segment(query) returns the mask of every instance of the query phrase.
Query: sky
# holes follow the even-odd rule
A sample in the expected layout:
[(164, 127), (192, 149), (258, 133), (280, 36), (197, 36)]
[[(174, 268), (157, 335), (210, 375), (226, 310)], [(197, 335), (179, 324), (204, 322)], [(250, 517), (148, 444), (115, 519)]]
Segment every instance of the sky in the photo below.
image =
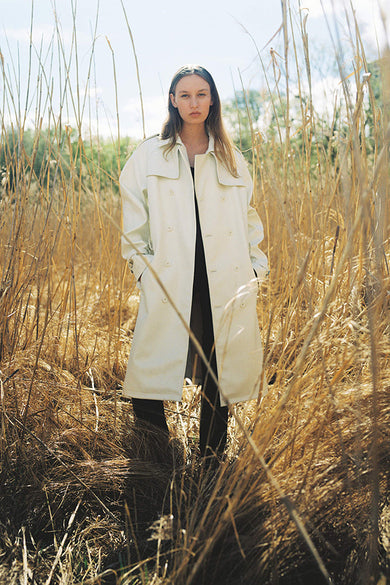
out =
[[(200, 63), (212, 73), (223, 101), (230, 98), (243, 87), (261, 90), (265, 85), (259, 53), (267, 74), (272, 74), (271, 49), (283, 75), (283, 48), (281, 3), (277, 0), (198, 0), (194, 2), (173, 0), (33, 0), (0, 0), (0, 50), (3, 56), (7, 75), (19, 89), (22, 110), (27, 90), (31, 17), (33, 12), (33, 43), (27, 124), (34, 125), (39, 91), (35, 91), (40, 51), (48, 86), (53, 87), (53, 95), (60, 91), (65, 78), (64, 70), (59, 74), (55, 57), (57, 40), (50, 46), (57, 21), (65, 53), (68, 57), (71, 53), (73, 14), (76, 23), (78, 71), (78, 80), (75, 76), (75, 56), (73, 52), (70, 76), (74, 96), (78, 85), (81, 95), (87, 94), (88, 104), (83, 119), (87, 119), (90, 106), (92, 120), (101, 135), (115, 135), (118, 109), (121, 134), (141, 138), (143, 131), (138, 83), (134, 55), (124, 12), (124, 7), (135, 44), (144, 105), (146, 136), (158, 132), (166, 113), (167, 93), (171, 79), (176, 70), (185, 63)], [(312, 45), (311, 50), (316, 95), (319, 103), (324, 103), (324, 91), (337, 87), (334, 65), (334, 52), (324, 13), (333, 32), (337, 26), (342, 45), (348, 54), (349, 36), (344, 0), (290, 0), (292, 20), (298, 24), (300, 14), (307, 17), (307, 26)], [(383, 51), (387, 39), (380, 10), (390, 28), (390, 0), (355, 0), (354, 6), (365, 46), (370, 58), (376, 58)], [(72, 105), (67, 102), (62, 113), (65, 122), (72, 126), (76, 123)], [(94, 57), (89, 77), (88, 72), (92, 47)], [(352, 72), (351, 65), (346, 62), (346, 72)], [(0, 99), (4, 96), (0, 84)]]

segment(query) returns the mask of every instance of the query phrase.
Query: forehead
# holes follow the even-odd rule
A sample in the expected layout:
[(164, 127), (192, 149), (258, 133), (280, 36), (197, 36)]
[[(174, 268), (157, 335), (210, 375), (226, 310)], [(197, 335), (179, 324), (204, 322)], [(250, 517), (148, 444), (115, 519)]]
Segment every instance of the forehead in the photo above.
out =
[(185, 76), (180, 79), (176, 86), (175, 92), (184, 91), (189, 91), (210, 90), (210, 87), (207, 81), (200, 76), (195, 74)]

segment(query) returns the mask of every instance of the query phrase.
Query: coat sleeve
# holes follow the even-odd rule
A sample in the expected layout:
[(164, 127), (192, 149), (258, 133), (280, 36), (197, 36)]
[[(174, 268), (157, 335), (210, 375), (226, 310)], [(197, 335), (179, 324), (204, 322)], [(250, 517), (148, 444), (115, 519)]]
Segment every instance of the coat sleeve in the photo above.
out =
[(248, 205), (248, 229), (249, 249), (252, 265), (258, 279), (262, 280), (268, 275), (268, 263), (267, 258), (263, 251), (258, 246), (263, 239), (264, 233), (262, 223), (255, 209), (250, 205)]
[(140, 145), (125, 164), (119, 179), (122, 202), (123, 232), (121, 240), (122, 248), (122, 255), (128, 263), (131, 270), (138, 282), (146, 266), (145, 259), (150, 262), (153, 257), (153, 251), (150, 239), (149, 214), (146, 184), (146, 160), (143, 145)]
[(264, 232), (262, 223), (256, 209), (251, 205), (253, 189), (252, 179), (248, 170), (245, 159), (239, 153), (238, 166), (239, 173), (244, 176), (248, 186), (248, 206), (247, 210), (248, 230), (248, 239), (249, 253), (253, 268), (259, 281), (264, 280), (268, 273), (268, 261), (266, 256), (259, 246), (264, 237)]

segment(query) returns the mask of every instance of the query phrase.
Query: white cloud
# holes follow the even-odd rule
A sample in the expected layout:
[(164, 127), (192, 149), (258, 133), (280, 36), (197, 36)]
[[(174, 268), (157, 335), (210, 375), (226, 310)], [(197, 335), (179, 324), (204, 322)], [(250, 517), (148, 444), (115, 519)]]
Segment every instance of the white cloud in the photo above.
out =
[[(10, 41), (14, 40), (15, 41), (28, 44), (30, 41), (30, 29), (27, 27), (23, 27), (19, 28), (7, 28), (0, 31), (0, 35), (6, 37)], [(33, 40), (34, 44), (38, 44), (41, 39), (45, 39), (48, 43), (53, 35), (54, 31), (52, 26), (46, 25), (48, 26), (34, 26), (33, 31)]]
[[(300, 3), (302, 9), (308, 9), (311, 17), (314, 18), (321, 16), (324, 14), (329, 15), (334, 14), (338, 16), (345, 13), (346, 8), (350, 13), (350, 2), (345, 0), (319, 0), (301, 0)], [(367, 0), (352, 0), (352, 5), (356, 12), (361, 15), (370, 13), (379, 16), (379, 6), (382, 6), (383, 10), (386, 11), (385, 1), (379, 2), (375, 0), (371, 2), (367, 2)], [(387, 13), (389, 13), (389, 9), (387, 5)]]
[[(367, 0), (352, 0), (352, 4), (363, 41), (368, 44), (373, 48), (383, 48), (386, 40), (385, 29), (383, 25), (383, 17), (387, 18), (387, 25), (390, 26), (390, 5), (388, 0), (376, 0), (368, 2)], [(353, 35), (354, 21), (349, 1), (343, 0), (322, 0), (305, 0), (301, 0), (300, 4), (301, 8), (308, 11), (309, 19), (314, 19), (328, 17), (331, 28), (333, 28), (334, 16), (338, 19), (338, 24), (341, 29), (340, 33), (349, 35), (345, 15), (347, 12), (349, 19)], [(387, 38), (388, 43), (390, 39)]]
[[(160, 132), (162, 124), (166, 116), (167, 110), (166, 98), (162, 96), (156, 96), (144, 99), (144, 113), (146, 124), (146, 136)], [(126, 134), (136, 137), (142, 137), (142, 115), (141, 111), (140, 100), (134, 98), (129, 100), (123, 110), (124, 114), (122, 114), (122, 124), (126, 129)]]
[(334, 109), (336, 103), (339, 105), (340, 96), (342, 95), (342, 85), (339, 78), (332, 76), (327, 76), (327, 77), (313, 84), (312, 93), (313, 106), (316, 112), (325, 117), (329, 122), (332, 120)]
[[(57, 38), (57, 32), (54, 25), (34, 25), (32, 35), (33, 44), (38, 48), (43, 40), (44, 45), (48, 45), (52, 40)], [(21, 27), (19, 28), (6, 28), (0, 31), (0, 35), (5, 37), (9, 40), (27, 44), (30, 42), (30, 34), (31, 32), (29, 27)], [(69, 28), (63, 29), (60, 26), (59, 31), (59, 35), (63, 43), (68, 46), (72, 43), (73, 30)], [(91, 38), (83, 32), (77, 31), (77, 43), (84, 45), (91, 44)]]
[[(88, 112), (85, 111), (82, 124), (82, 130), (84, 137), (88, 136), (91, 131), (93, 136), (97, 134), (107, 138), (111, 137), (115, 140), (117, 136), (117, 119), (116, 114), (107, 107), (101, 97), (103, 92), (98, 88), (98, 98), (99, 118), (96, 117), (96, 113), (89, 118)], [(143, 130), (141, 109), (139, 99), (134, 98), (128, 101), (126, 105), (120, 110), (120, 132), (121, 136), (128, 136), (138, 139), (142, 139), (143, 135)], [(145, 135), (149, 136), (160, 132), (162, 124), (166, 116), (166, 104), (164, 98), (158, 96), (145, 99), (144, 105), (145, 123)], [(74, 117), (69, 116), (63, 123), (73, 128), (77, 128), (77, 123)]]
[(102, 96), (104, 92), (102, 87), (89, 87), (86, 92), (86, 94), (90, 99), (94, 99), (97, 100)]

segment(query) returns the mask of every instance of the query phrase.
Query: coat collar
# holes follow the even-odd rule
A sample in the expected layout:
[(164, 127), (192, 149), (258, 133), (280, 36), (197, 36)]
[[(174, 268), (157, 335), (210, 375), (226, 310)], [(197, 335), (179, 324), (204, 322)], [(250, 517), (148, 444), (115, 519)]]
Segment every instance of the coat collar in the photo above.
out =
[[(169, 144), (170, 140), (171, 139), (161, 139), (160, 136), (156, 136), (156, 137), (158, 141), (158, 147), (163, 148)], [(214, 140), (213, 136), (209, 136), (209, 143), (208, 148), (205, 154), (209, 153), (210, 152), (214, 152)], [(180, 136), (178, 136), (176, 140), (176, 144), (173, 148), (172, 153), (176, 148), (176, 150), (181, 147), (185, 147)]]
[[(163, 154), (163, 149), (169, 144), (170, 140), (157, 137), (156, 146), (150, 154), (148, 165), (148, 175), (153, 175), (160, 176), (172, 179), (178, 179), (180, 172), (179, 157), (181, 153), (184, 158), (187, 159), (185, 147), (179, 135), (174, 147), (167, 155)], [(234, 177), (231, 174), (219, 160), (216, 156), (214, 148), (215, 143), (214, 138), (210, 135), (208, 148), (204, 156), (209, 155), (213, 157), (215, 162), (217, 177), (218, 181), (223, 185), (231, 186), (246, 185), (242, 176)]]

